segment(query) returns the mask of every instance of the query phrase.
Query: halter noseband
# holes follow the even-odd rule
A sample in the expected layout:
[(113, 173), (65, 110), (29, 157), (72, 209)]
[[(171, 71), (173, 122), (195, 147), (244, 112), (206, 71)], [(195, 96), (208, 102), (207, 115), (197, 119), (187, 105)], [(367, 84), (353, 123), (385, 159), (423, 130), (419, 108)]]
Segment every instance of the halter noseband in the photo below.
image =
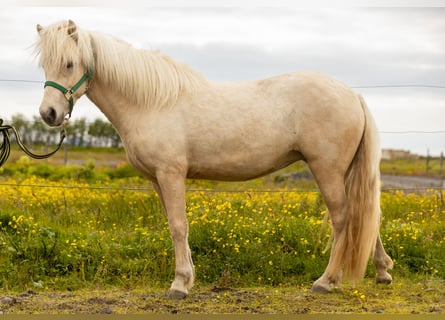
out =
[(71, 89), (67, 89), (63, 86), (55, 82), (51, 81), (46, 81), (44, 85), (44, 89), (48, 86), (54, 87), (55, 88), (62, 92), (64, 96), (69, 103), (69, 112), (68, 114), (70, 118), (74, 106), (73, 95), (80, 87), (86, 80), (89, 80), (85, 93), (89, 90), (90, 83), (93, 79), (93, 69), (90, 67), (88, 70), (81, 78)]

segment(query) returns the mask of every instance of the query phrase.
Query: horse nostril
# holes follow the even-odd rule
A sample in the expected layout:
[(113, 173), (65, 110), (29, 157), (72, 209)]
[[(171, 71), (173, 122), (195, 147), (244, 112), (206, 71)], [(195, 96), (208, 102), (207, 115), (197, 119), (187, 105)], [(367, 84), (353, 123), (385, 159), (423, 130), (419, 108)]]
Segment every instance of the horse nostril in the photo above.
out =
[(49, 121), (47, 122), (53, 123), (56, 119), (57, 116), (56, 111), (53, 107), (49, 107), (47, 112), (46, 115), (46, 119)]

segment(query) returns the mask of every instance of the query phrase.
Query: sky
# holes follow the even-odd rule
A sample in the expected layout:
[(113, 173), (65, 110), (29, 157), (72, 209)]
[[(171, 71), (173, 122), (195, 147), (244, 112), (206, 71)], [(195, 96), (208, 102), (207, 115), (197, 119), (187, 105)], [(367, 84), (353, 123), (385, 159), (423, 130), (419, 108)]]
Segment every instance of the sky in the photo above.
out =
[[(239, 81), (261, 79), (284, 73), (310, 70), (324, 73), (342, 81), (364, 96), (379, 128), (383, 148), (410, 150), (412, 153), (438, 155), (445, 150), (445, 35), (445, 7), (358, 7), (344, 5), (337, 7), (303, 7), (289, 3), (285, 6), (222, 6), (204, 7), (205, 4), (182, 7), (177, 5), (163, 6), (99, 6), (93, 7), (5, 6), (0, 12), (0, 115), (6, 122), (13, 114), (22, 113), (30, 119), (37, 114), (43, 94), (44, 75), (34, 55), (33, 45), (37, 39), (36, 24), (46, 25), (72, 18), (80, 28), (99, 31), (121, 38), (139, 48), (160, 51), (192, 67), (213, 81)], [(84, 117), (92, 121), (97, 118), (105, 118), (84, 96), (74, 107), (72, 119)], [(9, 80), (24, 80), (36, 82), (18, 82)]]

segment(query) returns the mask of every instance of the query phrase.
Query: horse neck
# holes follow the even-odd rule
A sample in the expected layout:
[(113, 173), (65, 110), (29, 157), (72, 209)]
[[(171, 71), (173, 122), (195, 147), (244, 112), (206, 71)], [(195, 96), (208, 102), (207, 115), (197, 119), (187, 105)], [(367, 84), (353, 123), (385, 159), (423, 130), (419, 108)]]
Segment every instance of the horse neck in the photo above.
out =
[(87, 96), (99, 109), (108, 119), (119, 132), (124, 130), (126, 123), (129, 123), (128, 119), (131, 115), (140, 113), (134, 110), (138, 106), (135, 106), (122, 95), (118, 92), (112, 90), (100, 79), (96, 77), (95, 78), (87, 94)]

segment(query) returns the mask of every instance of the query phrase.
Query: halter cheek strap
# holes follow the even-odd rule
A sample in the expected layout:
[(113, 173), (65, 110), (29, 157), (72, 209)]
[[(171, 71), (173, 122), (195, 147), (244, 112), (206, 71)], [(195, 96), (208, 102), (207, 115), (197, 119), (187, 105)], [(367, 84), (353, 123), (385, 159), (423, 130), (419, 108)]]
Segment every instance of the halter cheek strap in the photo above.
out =
[[(70, 118), (73, 108), (74, 104), (73, 97), (74, 92), (76, 92), (84, 82), (88, 80), (91, 82), (93, 79), (93, 70), (94, 69), (90, 68), (88, 70), (81, 78), (71, 89), (67, 89), (63, 86), (55, 82), (51, 81), (46, 81), (44, 85), (44, 89), (48, 86), (54, 87), (63, 93), (66, 99), (69, 103), (69, 112), (68, 114)], [(85, 92), (87, 92), (89, 88), (89, 83), (86, 88)]]

